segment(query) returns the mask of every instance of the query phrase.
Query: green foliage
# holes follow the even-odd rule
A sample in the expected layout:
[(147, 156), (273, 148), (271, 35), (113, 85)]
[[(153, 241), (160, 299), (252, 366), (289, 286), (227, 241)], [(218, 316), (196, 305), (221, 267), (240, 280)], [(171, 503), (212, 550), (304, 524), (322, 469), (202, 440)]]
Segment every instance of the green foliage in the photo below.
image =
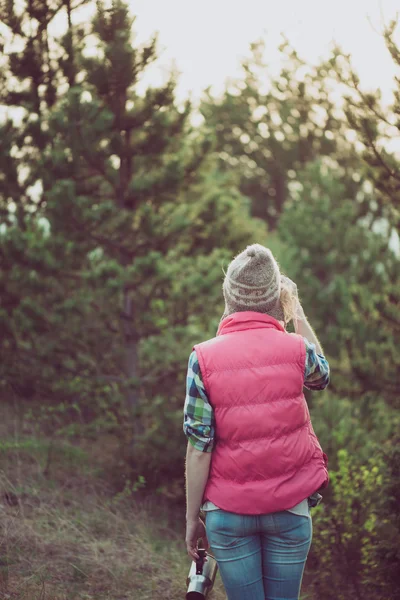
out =
[[(336, 392), (356, 397), (362, 396), (366, 411), (373, 410), (376, 397), (382, 397), (392, 407), (399, 406), (395, 382), (400, 365), (399, 341), (396, 322), (389, 315), (390, 306), (400, 301), (397, 283), (400, 272), (400, 258), (392, 249), (387, 235), (372, 230), (365, 215), (366, 200), (373, 201), (360, 187), (360, 205), (348, 197), (347, 181), (336, 164), (329, 168), (322, 160), (308, 166), (299, 179), (299, 191), (293, 195), (292, 204), (288, 204), (280, 222), (279, 231), (287, 246), (291, 259), (291, 274), (298, 284), (300, 296), (307, 311), (312, 313), (316, 329), (324, 332), (324, 345), (333, 367), (333, 374), (337, 373), (341, 379), (333, 377), (333, 385)], [(380, 369), (374, 369), (378, 361)]]
[(312, 394), (308, 402), (311, 407), (313, 424), (325, 451), (329, 457), (329, 467), (333, 469), (337, 468), (337, 456), (339, 451), (344, 448), (351, 456), (355, 456), (363, 465), (375, 451), (376, 447), (383, 441), (393, 438), (398, 430), (400, 423), (397, 415), (388, 409), (386, 403), (376, 396), (373, 403), (370, 399), (369, 410), (366, 410), (363, 400), (358, 401), (353, 398), (344, 398), (333, 394), (328, 388), (322, 395)]
[(146, 486), (146, 481), (144, 476), (139, 475), (137, 479), (133, 483), (129, 478), (125, 483), (123, 490), (115, 495), (112, 499), (110, 503), (112, 505), (118, 504), (118, 503), (130, 498), (136, 492)]
[[(93, 22), (82, 30), (69, 23), (67, 36), (54, 42), (60, 53), (52, 60), (37, 47), (34, 54), (37, 75), (23, 67), (30, 56), (37, 17), (28, 12), (24, 17), (24, 50), (9, 55), (4, 74), (3, 104), (15, 108), (14, 79), (30, 93), (17, 98), (24, 117), (18, 127), (7, 121), (2, 128), (1, 164), (11, 175), (0, 182), (0, 206), (6, 218), (0, 237), (0, 251), (4, 268), (0, 280), (4, 301), (0, 318), (6, 332), (1, 342), (6, 359), (1, 363), (2, 384), (21, 397), (39, 399), (53, 408), (37, 417), (45, 431), (51, 424), (61, 434), (115, 432), (121, 444), (119, 457), (132, 471), (132, 476), (151, 473), (150, 481), (179, 474), (185, 441), (175, 434), (181, 430), (185, 369), (192, 344), (215, 333), (222, 310), (222, 268), (245, 244), (262, 240), (267, 235), (262, 222), (249, 219), (248, 206), (229, 175), (220, 173), (211, 152), (212, 136), (190, 126), (191, 104), (179, 107), (175, 100), (175, 80), (173, 74), (163, 86), (139, 93), (137, 84), (150, 63), (157, 59), (156, 40), (137, 48), (132, 42), (132, 19), (124, 2), (116, 1), (108, 11), (99, 1)], [(40, 36), (50, 36), (51, 9), (47, 10)], [(89, 34), (97, 50), (87, 55), (85, 39)], [(50, 98), (42, 84), (44, 78), (53, 91)], [(30, 174), (25, 180), (17, 175), (23, 170)]]
[[(395, 565), (399, 558), (397, 543), (399, 532), (398, 508), (394, 506), (392, 497), (388, 503), (388, 494), (393, 487), (391, 478), (393, 466), (386, 462), (387, 458), (375, 448), (377, 453), (373, 455), (363, 464), (345, 449), (338, 451), (338, 466), (335, 471), (331, 470), (331, 490), (329, 501), (321, 503), (314, 511), (314, 540), (310, 556), (310, 567), (317, 573), (312, 586), (316, 597), (330, 599), (346, 600), (347, 598), (393, 600), (397, 597), (398, 575)], [(386, 561), (387, 553), (391, 553), (392, 563)]]
[(311, 395), (313, 425), (329, 458), (331, 480), (324, 502), (315, 512), (314, 540), (308, 565), (313, 574), (312, 588), (315, 598), (338, 599), (391, 599), (396, 597), (399, 556), (397, 551), (399, 504), (387, 501), (393, 494), (392, 463), (379, 449), (395, 442), (399, 427), (397, 382), (399, 346), (396, 324), (384, 318), (382, 309), (398, 296), (399, 257), (390, 245), (388, 236), (371, 228), (367, 206), (375, 200), (369, 187), (360, 183), (356, 202), (350, 197), (346, 177), (336, 163), (322, 159), (307, 167), (299, 177), (299, 185), (291, 203), (287, 205), (279, 225), (279, 232), (286, 245), (290, 258), (290, 274), (297, 282), (301, 298), (316, 330), (321, 336), (331, 367), (331, 391), (316, 399)]
[[(207, 93), (200, 108), (206, 123), (192, 127), (190, 102), (180, 107), (175, 98), (176, 79), (173, 74), (162, 86), (141, 92), (138, 83), (158, 54), (156, 38), (139, 47), (132, 41), (132, 19), (125, 3), (116, 0), (109, 9), (100, 1), (93, 22), (76, 27), (70, 1), (61, 0), (56, 11), (51, 3), (25, 2), (25, 10), (18, 12), (11, 1), (0, 9), (3, 25), (19, 39), (19, 48), (4, 56), (0, 78), (0, 103), (14, 114), (17, 108), (21, 122), (8, 119), (0, 124), (0, 171), (8, 176), (0, 176), (0, 329), (0, 391), (29, 402), (33, 410), (24, 416), (25, 425), (39, 437), (43, 432), (52, 443), (2, 440), (1, 454), (32, 453), (44, 475), (54, 472), (60, 460), (73, 466), (86, 458), (61, 441), (83, 437), (94, 442), (100, 435), (115, 435), (119, 444), (107, 474), (120, 491), (119, 503), (144, 490), (183, 500), (183, 454), (182, 414), (187, 360), (194, 343), (214, 336), (223, 310), (222, 275), (232, 256), (250, 242), (269, 244), (285, 273), (296, 281), (302, 302), (322, 342), (331, 366), (331, 388), (324, 395), (307, 394), (315, 429), (330, 460), (331, 482), (322, 505), (315, 512), (315, 535), (311, 558), (314, 598), (379, 598), (391, 600), (398, 584), (399, 487), (398, 414), (399, 331), (399, 161), (386, 142), (398, 136), (399, 91), (397, 80), (393, 106), (382, 107), (379, 93), (365, 93), (348, 60), (339, 49), (319, 65), (307, 66), (286, 43), (281, 47), (282, 70), (272, 78), (263, 62), (263, 44), (253, 44), (253, 57), (243, 64), (243, 80), (230, 83), (220, 100)], [(51, 27), (58, 10), (68, 22), (66, 34), (54, 40)], [(394, 63), (400, 64), (392, 23), (384, 35)], [(330, 91), (339, 83), (345, 100), (339, 110)]]
[(72, 470), (79, 466), (81, 472), (84, 473), (88, 458), (86, 453), (83, 449), (66, 442), (65, 440), (61, 441), (56, 441), (47, 438), (43, 440), (39, 436), (31, 437), (25, 436), (21, 438), (3, 439), (0, 443), (0, 454), (4, 460), (12, 460), (12, 456), (19, 456), (23, 460), (29, 459), (32, 463), (36, 462), (40, 472), (48, 476), (48, 470), (50, 459), (52, 463), (51, 470), (55, 471), (62, 465), (65, 470), (70, 469)]
[(343, 170), (352, 174), (354, 163), (354, 150), (345, 137), (346, 125), (332, 95), (335, 72), (331, 63), (322, 61), (313, 66), (305, 63), (287, 41), (280, 46), (281, 69), (278, 75), (272, 75), (268, 66), (264, 62), (265, 44), (261, 41), (252, 44), (252, 56), (242, 63), (243, 75), (239, 80), (230, 81), (221, 98), (214, 98), (208, 90), (200, 108), (207, 126), (215, 130), (216, 142), (216, 152), (221, 170), (235, 173), (240, 191), (251, 200), (252, 214), (266, 221), (271, 229), (275, 229), (285, 205), (290, 198), (290, 187), (297, 179), (298, 172), (319, 156), (336, 156)]

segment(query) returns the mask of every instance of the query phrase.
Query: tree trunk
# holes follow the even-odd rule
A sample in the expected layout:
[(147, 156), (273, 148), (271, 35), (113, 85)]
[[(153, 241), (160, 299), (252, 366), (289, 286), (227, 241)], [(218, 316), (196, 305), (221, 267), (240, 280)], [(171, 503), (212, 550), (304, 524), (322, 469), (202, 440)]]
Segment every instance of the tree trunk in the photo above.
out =
[(138, 413), (139, 403), (139, 388), (138, 384), (139, 374), (138, 345), (139, 339), (135, 331), (134, 322), (134, 315), (133, 302), (128, 289), (124, 288), (123, 295), (123, 320), (124, 342), (124, 368), (126, 379), (133, 380), (133, 385), (129, 386), (126, 393), (126, 398), (127, 404), (132, 420), (134, 436), (140, 433), (141, 429)]

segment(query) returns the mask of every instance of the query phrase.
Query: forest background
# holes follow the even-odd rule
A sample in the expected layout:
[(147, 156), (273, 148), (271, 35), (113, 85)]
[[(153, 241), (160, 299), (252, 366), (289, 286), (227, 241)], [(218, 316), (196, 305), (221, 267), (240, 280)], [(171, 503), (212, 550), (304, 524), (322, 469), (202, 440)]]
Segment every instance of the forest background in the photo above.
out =
[[(331, 483), (314, 515), (314, 539), (307, 565), (302, 597), (312, 600), (393, 600), (399, 596), (400, 482), (399, 412), (400, 384), (400, 251), (399, 247), (400, 169), (398, 146), (400, 123), (400, 78), (394, 78), (392, 104), (383, 103), (380, 91), (365, 91), (348, 55), (337, 46), (326, 59), (307, 65), (286, 40), (280, 47), (281, 73), (269, 73), (263, 40), (253, 42), (250, 56), (242, 61), (242, 77), (228, 82), (222, 95), (206, 89), (198, 107), (176, 99), (177, 76), (173, 71), (164, 85), (141, 87), (142, 77), (158, 57), (156, 36), (143, 45), (135, 43), (133, 16), (124, 2), (98, 3), (93, 21), (74, 25), (73, 13), (88, 2), (82, 0), (28, 0), (21, 11), (11, 0), (1, 3), (0, 103), (7, 114), (0, 125), (0, 184), (1, 474), (0, 598), (94, 598), (183, 598), (188, 562), (184, 545), (184, 458), (186, 446), (182, 425), (187, 360), (194, 343), (214, 336), (222, 311), (222, 268), (249, 243), (260, 242), (273, 250), (284, 272), (297, 283), (304, 308), (322, 343), (331, 366), (331, 384), (323, 394), (306, 393), (315, 430), (329, 459)], [(400, 56), (394, 20), (383, 31), (388, 53), (398, 73)], [(69, 22), (65, 35), (51, 36), (51, 22), (62, 11)], [(225, 598), (220, 582), (213, 593), (216, 599)]]

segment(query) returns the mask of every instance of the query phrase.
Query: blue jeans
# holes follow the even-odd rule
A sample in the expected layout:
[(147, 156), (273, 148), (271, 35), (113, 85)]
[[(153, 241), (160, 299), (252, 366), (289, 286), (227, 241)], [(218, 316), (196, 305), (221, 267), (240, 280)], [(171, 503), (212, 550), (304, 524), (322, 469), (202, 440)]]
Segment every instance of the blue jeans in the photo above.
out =
[(240, 515), (220, 509), (205, 512), (205, 525), (211, 552), (217, 561), (221, 577), (229, 600), (298, 600), (304, 568), (312, 538), (312, 517), (301, 516), (285, 511), (262, 515)]

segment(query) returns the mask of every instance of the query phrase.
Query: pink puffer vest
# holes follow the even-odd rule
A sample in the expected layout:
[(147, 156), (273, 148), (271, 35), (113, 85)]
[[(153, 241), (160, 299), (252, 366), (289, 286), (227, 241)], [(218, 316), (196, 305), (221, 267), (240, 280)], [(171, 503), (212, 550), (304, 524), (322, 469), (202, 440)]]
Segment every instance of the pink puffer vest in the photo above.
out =
[(207, 395), (214, 410), (216, 427), (216, 442), (213, 449), (209, 476), (202, 502), (209, 500), (227, 511), (243, 514), (265, 514), (291, 508), (320, 488), (328, 485), (327, 457), (323, 452), (313, 429), (303, 390), (306, 350), (302, 336), (287, 333), (276, 319), (264, 314), (248, 311), (235, 313), (222, 321), (216, 337), (195, 346)]

